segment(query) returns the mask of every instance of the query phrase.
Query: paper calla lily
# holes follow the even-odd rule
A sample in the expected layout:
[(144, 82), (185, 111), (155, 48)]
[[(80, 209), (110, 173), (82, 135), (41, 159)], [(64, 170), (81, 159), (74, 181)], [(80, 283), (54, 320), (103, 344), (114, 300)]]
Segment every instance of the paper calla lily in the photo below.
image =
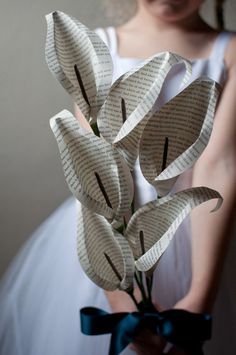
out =
[[(144, 129), (140, 146), (140, 164), (142, 172), (147, 181), (155, 187), (159, 195), (166, 195), (171, 189), (179, 175), (191, 167), (192, 167), (205, 148), (209, 140), (213, 125), (213, 121), (218, 95), (219, 97), (219, 87), (215, 82), (210, 79), (202, 77), (196, 80), (184, 90), (163, 106), (161, 110), (150, 118)], [(165, 167), (163, 167), (163, 159), (165, 162)]]
[(51, 128), (57, 141), (62, 161), (63, 168), (67, 183), (74, 196), (82, 203), (93, 211), (102, 215), (111, 221), (115, 219), (119, 220), (130, 207), (133, 197), (133, 180), (129, 169), (119, 152), (108, 143), (91, 132), (85, 132), (81, 127), (77, 119), (68, 111), (64, 110), (50, 120)]
[[(46, 16), (47, 24), (47, 36), (45, 53), (48, 66), (52, 73), (66, 90), (73, 98), (88, 121), (92, 118), (96, 119), (97, 113), (105, 99), (111, 86), (113, 65), (108, 48), (97, 34), (89, 29), (78, 21), (65, 13), (56, 11)], [(83, 50), (86, 46), (87, 50)]]
[(80, 261), (82, 267), (89, 278), (101, 288), (112, 291), (116, 289), (127, 290), (132, 289), (133, 285), (134, 265), (134, 260), (132, 252), (127, 241), (123, 236), (113, 229), (110, 223), (102, 216), (94, 213), (78, 202), (77, 204), (78, 214), (78, 227), (77, 248)]
[(182, 63), (186, 67), (185, 75), (182, 79), (182, 85), (186, 84), (191, 74), (191, 64), (185, 59), (175, 54), (168, 52), (163, 52), (152, 57), (144, 61), (140, 64), (117, 79), (110, 90), (107, 98), (100, 110), (97, 119), (99, 130), (103, 137), (109, 142), (119, 148), (124, 155), (129, 167), (133, 168), (138, 155), (138, 147), (142, 132), (148, 120), (153, 113), (153, 108), (162, 88), (164, 82), (167, 75), (174, 65)]
[(217, 199), (217, 205), (211, 212), (216, 211), (221, 205), (222, 201), (222, 197), (217, 191), (204, 187), (195, 187), (179, 192), (172, 196), (163, 197), (159, 202), (159, 200), (151, 201), (136, 211), (131, 218), (125, 231), (125, 235), (131, 247), (136, 261), (135, 264), (137, 269), (141, 271), (148, 271), (156, 264), (163, 253), (165, 252), (177, 229), (186, 216), (190, 213), (192, 209), (205, 202), (211, 199)]

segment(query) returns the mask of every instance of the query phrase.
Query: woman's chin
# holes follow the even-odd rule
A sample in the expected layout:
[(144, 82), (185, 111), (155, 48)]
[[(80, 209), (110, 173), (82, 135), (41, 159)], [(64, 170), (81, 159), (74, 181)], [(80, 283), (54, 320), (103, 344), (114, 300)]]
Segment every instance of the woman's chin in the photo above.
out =
[(157, 17), (160, 21), (167, 22), (172, 22), (170, 23), (177, 22), (183, 20), (188, 17), (197, 13), (203, 1), (201, 0), (191, 1), (193, 0), (139, 0), (140, 4), (142, 4), (151, 15)]

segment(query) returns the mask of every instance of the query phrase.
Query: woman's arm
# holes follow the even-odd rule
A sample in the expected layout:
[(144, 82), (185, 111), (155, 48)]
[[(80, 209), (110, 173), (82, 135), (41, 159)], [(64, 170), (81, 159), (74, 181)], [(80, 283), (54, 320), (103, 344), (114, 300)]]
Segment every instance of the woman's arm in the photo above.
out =
[(229, 53), (227, 59), (230, 67), (228, 79), (218, 106), (214, 122), (213, 131), (208, 145), (204, 152), (195, 165), (193, 175), (193, 186), (207, 186), (220, 192), (224, 199), (222, 207), (216, 212), (208, 214), (211, 208), (210, 202), (199, 207), (192, 212), (192, 281), (190, 289), (188, 293), (184, 299), (177, 303), (176, 308), (183, 307), (195, 312), (211, 311), (215, 299), (220, 276), (228, 246), (233, 225), (235, 209), (236, 185), (236, 99), (235, 95), (236, 91), (236, 39), (234, 38), (231, 42)]
[[(185, 297), (178, 302), (174, 307), (194, 312), (211, 312), (214, 303), (224, 261), (232, 232), (235, 213), (236, 211), (236, 99), (235, 95), (236, 91), (236, 38), (232, 41), (228, 59), (229, 75), (215, 117), (213, 130), (209, 144), (200, 158), (194, 166), (192, 186), (206, 186), (218, 190), (222, 195), (224, 199), (222, 207), (216, 212), (209, 214), (209, 210), (214, 207), (212, 201), (199, 207), (192, 212), (192, 280), (190, 289)], [(153, 346), (151, 353), (156, 354), (158, 347), (154, 343), (160, 339), (155, 338), (150, 341), (147, 336), (147, 347)], [(171, 355), (180, 355), (185, 354), (175, 348), (173, 348), (167, 353)], [(136, 350), (141, 350), (140, 344), (138, 342)], [(143, 354), (142, 351), (136, 353)]]

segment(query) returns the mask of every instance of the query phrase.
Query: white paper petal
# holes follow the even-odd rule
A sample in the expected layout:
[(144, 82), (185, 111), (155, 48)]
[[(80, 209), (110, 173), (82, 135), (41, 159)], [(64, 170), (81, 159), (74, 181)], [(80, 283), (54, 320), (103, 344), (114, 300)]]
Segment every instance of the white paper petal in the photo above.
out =
[[(178, 176), (191, 167), (192, 167), (205, 148), (209, 140), (213, 125), (213, 121), (217, 99), (219, 95), (219, 87), (215, 82), (207, 78), (199, 78), (190, 85), (183, 91), (171, 100), (156, 114), (150, 118), (143, 132), (142, 139), (140, 145), (140, 164), (142, 172), (147, 181), (155, 187), (159, 195), (165, 195), (170, 191)], [(162, 170), (162, 166), (164, 147), (166, 138), (168, 138), (168, 148), (166, 169)]]
[[(100, 287), (111, 291), (117, 289), (125, 290), (131, 288), (133, 284), (134, 266), (134, 261), (132, 252), (126, 239), (122, 235), (115, 231), (104, 217), (92, 212), (78, 202), (78, 231), (77, 248), (80, 262), (82, 267), (89, 278)], [(109, 257), (120, 277), (117, 276), (107, 259), (105, 254)]]
[[(109, 53), (109, 50), (105, 44), (95, 32), (91, 31), (78, 21), (62, 12), (56, 11), (46, 16), (47, 24), (48, 28), (47, 32), (46, 47), (46, 58), (49, 68), (53, 74), (61, 84), (73, 98), (80, 108), (85, 117), (89, 120), (90, 116), (96, 119), (97, 113), (107, 96), (112, 80), (112, 60)], [(78, 77), (82, 79), (83, 84), (85, 91), (81, 90)]]
[[(137, 157), (137, 150), (141, 134), (146, 123), (151, 114), (167, 74), (173, 66), (179, 63), (183, 63), (186, 68), (186, 73), (183, 79), (182, 84), (188, 80), (191, 74), (191, 64), (183, 58), (173, 53), (165, 52), (148, 59), (133, 69), (121, 76), (113, 85), (105, 102), (98, 115), (98, 123), (99, 129), (102, 135), (108, 142), (116, 144), (123, 152), (130, 167), (132, 168)], [(124, 123), (124, 117), (127, 118)]]
[[(68, 111), (64, 110), (53, 117), (50, 121), (50, 125), (58, 144), (65, 176), (69, 187), (75, 197), (86, 206), (95, 212), (103, 215), (110, 220), (119, 219), (130, 207), (133, 197), (133, 181), (129, 169), (120, 155), (110, 144), (90, 132), (86, 132), (81, 128), (77, 119)], [(102, 183), (108, 197), (111, 206), (108, 204), (100, 187), (97, 175)]]
[[(158, 200), (150, 202), (139, 209), (132, 217), (126, 229), (125, 236), (129, 242), (136, 260), (135, 264), (138, 270), (143, 271), (148, 271), (154, 266), (167, 248), (177, 229), (186, 216), (190, 213), (192, 209), (205, 202), (211, 199), (218, 199), (216, 206), (212, 212), (218, 209), (221, 205), (223, 200), (221, 196), (217, 191), (204, 187), (198, 187), (196, 188), (192, 188), (179, 192), (172, 196), (163, 197), (160, 201)], [(145, 253), (143, 255), (142, 244), (140, 241), (140, 230), (144, 238), (144, 248)]]

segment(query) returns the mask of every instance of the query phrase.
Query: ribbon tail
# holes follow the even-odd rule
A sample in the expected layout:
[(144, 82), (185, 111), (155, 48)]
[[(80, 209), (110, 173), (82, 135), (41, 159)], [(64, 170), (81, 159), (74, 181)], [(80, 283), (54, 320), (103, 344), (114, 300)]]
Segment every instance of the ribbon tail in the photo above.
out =
[(142, 318), (140, 314), (138, 312), (134, 312), (134, 313), (127, 314), (117, 325), (112, 334), (111, 340), (110, 344), (109, 355), (117, 355), (121, 353), (130, 343), (132, 343), (140, 327), (140, 323)]

